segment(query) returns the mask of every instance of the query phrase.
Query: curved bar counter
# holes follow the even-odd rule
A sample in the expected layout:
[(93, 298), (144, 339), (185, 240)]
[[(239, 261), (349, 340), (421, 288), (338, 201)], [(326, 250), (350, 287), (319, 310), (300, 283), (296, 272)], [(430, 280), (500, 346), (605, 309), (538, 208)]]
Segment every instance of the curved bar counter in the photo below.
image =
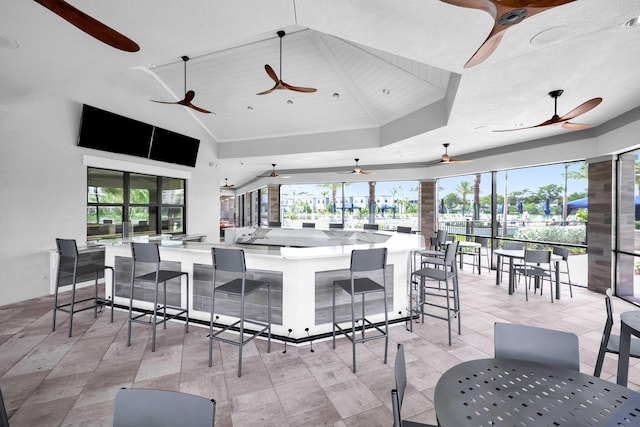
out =
[[(189, 304), (190, 318), (208, 323), (210, 316), (212, 266), (211, 247), (235, 247), (244, 249), (248, 278), (270, 281), (272, 285), (272, 333), (275, 337), (295, 343), (324, 336), (331, 331), (333, 281), (349, 277), (350, 257), (351, 250), (384, 247), (388, 248), (387, 275), (389, 320), (405, 319), (407, 315), (407, 288), (412, 251), (425, 247), (422, 235), (379, 231), (296, 229), (236, 229), (236, 244), (212, 244), (158, 240), (163, 268), (179, 269), (191, 275), (191, 300), (186, 302), (185, 279), (175, 279), (167, 283), (167, 301), (173, 305)], [(131, 252), (128, 242), (118, 241), (100, 242), (105, 245), (105, 264), (116, 268), (116, 304), (128, 307), (130, 290)], [(249, 295), (245, 303), (245, 311), (248, 319), (267, 320), (266, 290)], [(234, 322), (239, 311), (239, 301), (216, 299), (216, 323), (227, 324)], [(153, 284), (136, 284), (134, 308), (152, 309)], [(336, 310), (338, 321), (350, 319), (350, 296), (339, 290), (336, 294)], [(367, 314), (374, 321), (384, 321), (382, 294), (377, 299), (373, 294), (366, 304)], [(381, 281), (382, 277), (372, 279)], [(137, 294), (139, 288), (144, 290)]]

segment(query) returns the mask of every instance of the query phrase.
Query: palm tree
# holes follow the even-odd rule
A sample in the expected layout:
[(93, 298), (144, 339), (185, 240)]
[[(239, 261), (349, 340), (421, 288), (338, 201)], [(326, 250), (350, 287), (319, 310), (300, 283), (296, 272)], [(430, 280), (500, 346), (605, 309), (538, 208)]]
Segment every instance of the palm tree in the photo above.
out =
[(324, 184), (319, 184), (320, 187), (329, 188), (331, 191), (333, 208), (333, 212), (335, 215), (336, 211), (336, 207), (337, 189), (341, 187), (342, 183), (326, 183)]
[(473, 191), (472, 184), (468, 181), (461, 181), (456, 188), (456, 192), (459, 193), (462, 200), (462, 214), (464, 215), (466, 211), (467, 199), (466, 200), (467, 195), (472, 193)]

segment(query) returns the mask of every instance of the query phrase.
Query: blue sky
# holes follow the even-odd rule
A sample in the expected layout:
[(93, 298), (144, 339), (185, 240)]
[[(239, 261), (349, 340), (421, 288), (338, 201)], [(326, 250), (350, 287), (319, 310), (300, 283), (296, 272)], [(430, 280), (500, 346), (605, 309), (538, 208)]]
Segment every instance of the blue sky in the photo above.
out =
[[(518, 191), (528, 189), (535, 192), (539, 187), (550, 184), (564, 185), (564, 163), (551, 165), (498, 172), (497, 190), (501, 195), (504, 190), (504, 181), (505, 173), (507, 174), (508, 192)], [(397, 197), (415, 199), (417, 194), (418, 181), (394, 181), (392, 182), (380, 182), (376, 184), (376, 195), (381, 196), (391, 195), (395, 188), (397, 191)], [(286, 185), (282, 185), (282, 194), (293, 196), (294, 190), (297, 194), (304, 193), (309, 193), (319, 197), (322, 192), (330, 190), (314, 184)], [(460, 182), (466, 180), (473, 184), (473, 175), (468, 175), (457, 177), (440, 179), (437, 185), (445, 190), (440, 190), (440, 196), (453, 192)], [(369, 196), (368, 182), (347, 184), (346, 191), (347, 195), (358, 196)], [(575, 192), (587, 192), (587, 180), (580, 180), (568, 179), (567, 186), (569, 195)], [(481, 188), (481, 196), (490, 194), (491, 186), (491, 174), (486, 173), (482, 175)], [(569, 172), (578, 171), (582, 162), (569, 164)]]

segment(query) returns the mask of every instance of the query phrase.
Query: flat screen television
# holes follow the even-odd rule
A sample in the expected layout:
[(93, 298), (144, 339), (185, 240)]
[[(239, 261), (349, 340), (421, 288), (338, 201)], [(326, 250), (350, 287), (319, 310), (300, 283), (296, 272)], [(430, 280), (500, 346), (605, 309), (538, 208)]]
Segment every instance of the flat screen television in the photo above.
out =
[(200, 140), (183, 135), (164, 129), (156, 127), (154, 130), (149, 158), (155, 160), (183, 165), (195, 167), (199, 146)]
[(152, 125), (141, 122), (84, 104), (82, 113), (80, 129), (78, 140), (78, 146), (116, 153), (148, 158), (153, 131)]

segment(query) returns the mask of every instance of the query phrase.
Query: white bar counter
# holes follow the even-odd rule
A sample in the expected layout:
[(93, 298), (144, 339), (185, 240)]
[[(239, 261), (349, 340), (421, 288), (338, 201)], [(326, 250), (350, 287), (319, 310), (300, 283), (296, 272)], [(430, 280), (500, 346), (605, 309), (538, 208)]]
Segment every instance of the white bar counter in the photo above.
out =
[[(208, 322), (211, 291), (212, 247), (235, 247), (244, 249), (247, 269), (252, 279), (268, 280), (272, 285), (272, 334), (283, 338), (288, 337), (291, 343), (331, 332), (332, 281), (349, 277), (351, 250), (384, 247), (388, 249), (387, 265), (388, 307), (389, 321), (407, 316), (407, 288), (411, 265), (411, 252), (425, 247), (422, 235), (379, 231), (262, 228), (254, 229), (236, 229), (236, 244), (222, 244), (179, 242), (157, 239), (164, 268), (180, 269), (190, 275), (190, 301), (186, 301), (186, 279), (175, 279), (172, 290), (168, 281), (168, 291), (176, 303), (189, 304), (190, 318)], [(105, 247), (105, 264), (116, 268), (116, 304), (129, 306), (131, 252), (129, 242), (115, 240), (101, 242)], [(237, 304), (233, 301), (222, 301), (216, 298), (216, 315), (221, 316), (216, 322), (228, 324), (236, 320)], [(255, 295), (255, 300), (247, 299), (247, 311), (266, 321), (266, 289), (263, 294)], [(375, 296), (366, 299), (367, 316), (374, 321), (384, 321), (382, 293), (376, 302)], [(338, 320), (350, 318), (350, 296), (339, 289), (336, 294)], [(136, 283), (134, 307), (152, 309), (151, 287), (145, 289), (146, 295), (137, 295), (140, 284)], [(111, 272), (107, 270), (105, 279), (109, 284)]]

